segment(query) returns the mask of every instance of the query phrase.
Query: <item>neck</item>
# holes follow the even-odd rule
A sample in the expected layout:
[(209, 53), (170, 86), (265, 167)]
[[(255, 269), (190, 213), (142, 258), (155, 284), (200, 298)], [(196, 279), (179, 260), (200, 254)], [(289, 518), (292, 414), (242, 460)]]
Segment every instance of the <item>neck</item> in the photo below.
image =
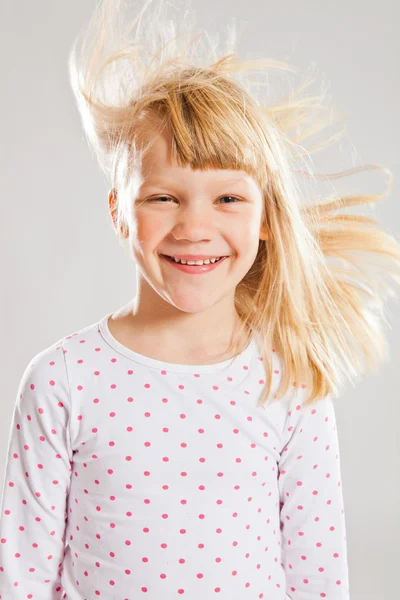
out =
[(235, 333), (239, 331), (241, 320), (235, 309), (233, 301), (229, 303), (227, 299), (201, 312), (191, 313), (185, 312), (164, 301), (153, 291), (154, 295), (149, 302), (145, 294), (138, 295), (115, 316), (124, 316), (137, 341), (141, 340), (143, 346), (157, 344), (163, 348), (178, 349), (181, 354), (193, 357), (200, 357), (218, 360), (227, 353), (233, 356), (243, 349), (246, 339), (246, 331), (242, 332), (232, 350), (228, 353), (229, 347), (233, 340)]

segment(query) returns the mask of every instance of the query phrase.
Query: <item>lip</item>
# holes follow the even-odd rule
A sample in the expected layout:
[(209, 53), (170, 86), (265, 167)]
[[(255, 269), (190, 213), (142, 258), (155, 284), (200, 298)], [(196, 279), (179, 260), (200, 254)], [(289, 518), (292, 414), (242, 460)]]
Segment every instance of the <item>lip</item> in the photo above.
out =
[[(214, 270), (223, 263), (230, 257), (226, 256), (214, 263), (210, 263), (209, 265), (184, 265), (176, 262), (169, 258), (165, 255), (160, 254), (161, 259), (168, 264), (183, 272), (191, 274), (202, 274), (207, 273)], [(196, 259), (186, 259), (189, 260), (194, 260)], [(198, 260), (202, 259), (197, 259)]]
[(204, 255), (186, 254), (188, 255), (172, 254), (168, 256), (172, 256), (183, 260), (192, 260), (190, 261), (205, 260), (210, 259), (216, 257), (221, 257), (226, 255), (221, 255), (217, 254), (208, 255)]

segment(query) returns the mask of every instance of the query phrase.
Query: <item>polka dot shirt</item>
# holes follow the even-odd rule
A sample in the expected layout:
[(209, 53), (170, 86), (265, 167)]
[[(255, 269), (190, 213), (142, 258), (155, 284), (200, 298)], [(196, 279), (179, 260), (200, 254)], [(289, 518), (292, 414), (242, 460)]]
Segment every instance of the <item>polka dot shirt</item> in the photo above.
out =
[(211, 365), (186, 365), (152, 359), (125, 347), (111, 335), (106, 314), (101, 320), (59, 340), (38, 354), (28, 364), (21, 379), (11, 425), (1, 507), (0, 536), (0, 599), (5, 600), (113, 600), (170, 600), (180, 598), (190, 600), (344, 600), (349, 598), (346, 536), (338, 441), (334, 408), (331, 396), (305, 408), (306, 391), (299, 381), (280, 401), (273, 398), (282, 377), (282, 364), (273, 352), (273, 382), (269, 404), (256, 407), (265, 385), (265, 375), (257, 337), (235, 358)]

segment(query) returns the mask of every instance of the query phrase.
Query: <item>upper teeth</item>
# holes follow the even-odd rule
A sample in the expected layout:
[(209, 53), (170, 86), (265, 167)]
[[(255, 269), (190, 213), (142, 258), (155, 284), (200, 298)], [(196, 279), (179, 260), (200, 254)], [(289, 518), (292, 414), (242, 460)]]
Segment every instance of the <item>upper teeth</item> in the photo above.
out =
[(223, 257), (217, 257), (209, 259), (195, 261), (179, 259), (180, 258), (170, 257), (172, 258), (177, 262), (184, 264), (193, 265), (200, 265), (213, 263)]

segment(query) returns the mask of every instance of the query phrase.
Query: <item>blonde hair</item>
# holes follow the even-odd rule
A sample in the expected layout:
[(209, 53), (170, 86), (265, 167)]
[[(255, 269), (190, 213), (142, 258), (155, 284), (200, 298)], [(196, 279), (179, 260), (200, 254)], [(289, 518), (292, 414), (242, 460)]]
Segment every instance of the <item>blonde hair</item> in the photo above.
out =
[[(332, 393), (336, 396), (346, 374), (349, 378), (364, 371), (363, 357), (371, 370), (388, 358), (388, 346), (381, 325), (389, 325), (383, 310), (387, 296), (398, 297), (383, 277), (385, 273), (399, 283), (400, 244), (370, 217), (336, 211), (374, 202), (386, 194), (343, 196), (336, 193), (311, 201), (311, 188), (300, 186), (321, 179), (329, 181), (363, 170), (380, 168), (389, 176), (388, 191), (391, 185), (391, 172), (381, 165), (368, 165), (329, 175), (316, 174), (309, 155), (331, 144), (341, 136), (331, 136), (326, 142), (307, 151), (299, 142), (333, 124), (332, 111), (324, 102), (324, 92), (314, 97), (305, 93), (312, 81), (306, 82), (283, 99), (268, 106), (264, 103), (263, 88), (268, 86), (268, 69), (284, 72), (296, 72), (288, 63), (265, 59), (238, 60), (233, 49), (236, 39), (236, 25), (229, 28), (226, 52), (220, 57), (217, 51), (219, 39), (206, 33), (204, 46), (202, 33), (192, 36), (191, 12), (176, 0), (173, 4), (179, 16), (175, 21), (168, 16), (169, 2), (147, 0), (133, 19), (124, 26), (120, 0), (99, 1), (91, 21), (74, 43), (69, 56), (70, 79), (87, 137), (112, 188), (117, 191), (116, 220), (118, 232), (133, 234), (133, 204), (142, 182), (141, 161), (151, 143), (144, 134), (157, 122), (160, 131), (166, 126), (172, 135), (172, 155), (179, 165), (195, 168), (242, 169), (254, 176), (263, 192), (263, 222), (269, 237), (259, 241), (258, 253), (251, 268), (236, 288), (235, 303), (242, 325), (230, 348), (244, 334), (248, 344), (254, 331), (261, 335), (266, 384), (259, 406), (268, 402), (272, 380), (272, 352), (277, 352), (283, 366), (283, 376), (274, 398), (282, 398), (290, 386), (310, 388), (305, 405), (313, 403)], [(252, 94), (249, 90), (254, 83), (242, 74), (255, 69), (264, 77)], [(381, 260), (379, 271), (374, 271), (372, 262)], [(337, 259), (339, 264), (328, 264), (328, 259)], [(294, 168), (299, 160), (301, 168)]]

